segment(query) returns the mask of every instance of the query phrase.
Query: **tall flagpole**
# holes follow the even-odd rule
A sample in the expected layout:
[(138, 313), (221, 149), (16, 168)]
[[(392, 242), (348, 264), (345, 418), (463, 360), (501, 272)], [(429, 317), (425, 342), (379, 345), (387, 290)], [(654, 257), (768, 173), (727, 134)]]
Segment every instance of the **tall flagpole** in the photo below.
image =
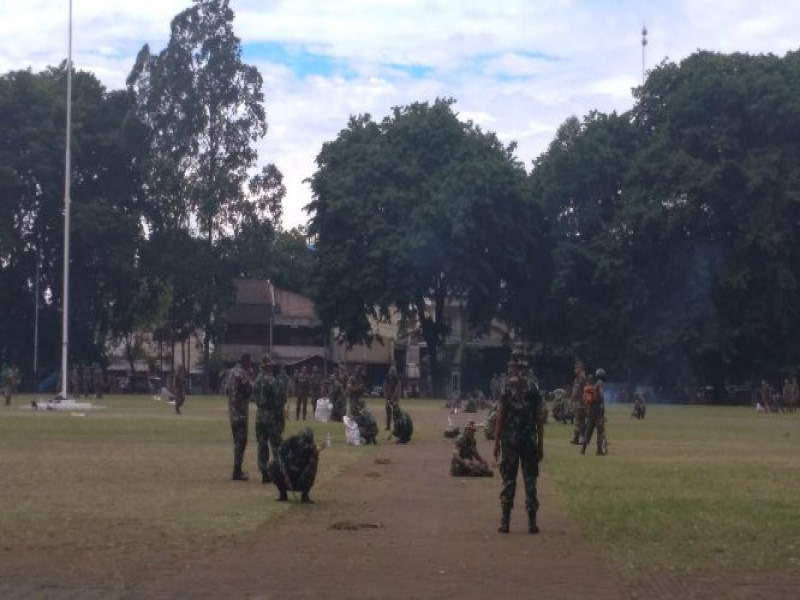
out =
[(642, 48), (642, 85), (644, 85), (646, 78), (646, 72), (645, 53), (646, 47), (648, 43), (647, 37), (648, 31), (644, 25), (641, 32), (642, 36), (641, 44)]
[(62, 398), (67, 398), (68, 380), (68, 328), (69, 306), (69, 274), (70, 218), (71, 160), (71, 111), (72, 89), (72, 0), (69, 0), (69, 24), (67, 74), (67, 98), (65, 168), (64, 213), (63, 281), (62, 318), (62, 335), (61, 394)]

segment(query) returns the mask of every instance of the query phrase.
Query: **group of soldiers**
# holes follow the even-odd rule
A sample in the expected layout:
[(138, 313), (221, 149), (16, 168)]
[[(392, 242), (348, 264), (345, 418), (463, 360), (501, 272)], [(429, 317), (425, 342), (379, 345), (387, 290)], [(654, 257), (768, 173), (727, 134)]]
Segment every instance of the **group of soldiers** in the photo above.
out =
[(70, 375), (70, 392), (75, 398), (88, 397), (93, 394), (97, 398), (102, 398), (105, 386), (104, 376), (102, 368), (97, 362), (90, 365), (73, 365)]
[(232, 481), (247, 481), (250, 476), (242, 469), (249, 430), (249, 405), (252, 401), (257, 407), (255, 421), (257, 445), (257, 464), (264, 484), (274, 483), (279, 491), (278, 501), (287, 501), (289, 492), (301, 494), (300, 502), (312, 503), (309, 493), (315, 481), (321, 447), (315, 443), (313, 431), (309, 428), (284, 440), (282, 436), (285, 426), (285, 411), (288, 395), (288, 384), (284, 378), (273, 376), (270, 357), (265, 355), (261, 361), (258, 375), (254, 372), (249, 353), (241, 356), (239, 363), (230, 370), (226, 387), (228, 397), (230, 422), (234, 448)]
[(791, 379), (785, 378), (780, 390), (774, 389), (763, 379), (756, 393), (756, 407), (762, 411), (768, 413), (794, 413), (798, 405), (800, 398), (800, 388), (798, 384), (797, 376), (793, 376)]
[(570, 396), (574, 413), (574, 427), (573, 434), (570, 444), (581, 446), (581, 454), (585, 454), (586, 448), (590, 443), (595, 430), (597, 431), (596, 444), (596, 455), (601, 456), (607, 455), (607, 444), (605, 428), (605, 372), (602, 368), (598, 368), (593, 377), (587, 376), (584, 365), (578, 361), (575, 367), (575, 376)]
[[(295, 420), (306, 419), (309, 396), (315, 413), (318, 398), (327, 396), (331, 403), (331, 420), (342, 422), (349, 402), (350, 416), (357, 422), (362, 438), (368, 443), (376, 443), (378, 425), (363, 401), (366, 388), (364, 368), (357, 368), (352, 375), (341, 375), (337, 368), (326, 381), (320, 376), (318, 367), (299, 369), (294, 378), (290, 378), (282, 366), (277, 376), (273, 375), (270, 356), (263, 356), (257, 374), (252, 366), (249, 354), (243, 354), (238, 364), (229, 371), (226, 385), (229, 407), (229, 415), (234, 447), (232, 481), (246, 481), (250, 478), (243, 468), (244, 456), (248, 437), (250, 401), (256, 405), (255, 428), (257, 444), (257, 464), (263, 483), (274, 483), (279, 491), (279, 500), (286, 500), (288, 491), (301, 493), (300, 502), (311, 502), (309, 494), (315, 480), (321, 447), (314, 443), (313, 431), (309, 428), (284, 440), (283, 435), (289, 411), (288, 400), (291, 392), (296, 395)], [(396, 366), (391, 365), (383, 387), (386, 404), (386, 427), (400, 443), (408, 443), (414, 430), (411, 417), (399, 407), (401, 388)], [(177, 398), (176, 409), (179, 413)]]

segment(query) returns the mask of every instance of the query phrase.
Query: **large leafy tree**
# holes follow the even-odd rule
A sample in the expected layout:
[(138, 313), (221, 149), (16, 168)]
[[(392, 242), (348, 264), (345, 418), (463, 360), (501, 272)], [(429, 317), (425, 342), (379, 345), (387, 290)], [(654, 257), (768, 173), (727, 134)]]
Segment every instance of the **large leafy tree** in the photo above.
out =
[(648, 328), (653, 350), (667, 355), (667, 363), (689, 362), (699, 376), (712, 384), (747, 375), (780, 374), (782, 369), (800, 361), (800, 344), (794, 332), (800, 324), (800, 186), (800, 54), (794, 52), (780, 58), (773, 56), (723, 55), (701, 51), (679, 64), (665, 63), (654, 70), (641, 90), (633, 115), (647, 142), (633, 165), (625, 218), (634, 234), (632, 261), (648, 267), (647, 287), (650, 301), (639, 321)]
[[(64, 165), (66, 74), (64, 65), (34, 75), (29, 71), (12, 72), (0, 78), (0, 120), (4, 134), (0, 140), (0, 186), (2, 194), (0, 228), (0, 275), (4, 297), (0, 338), (15, 341), (6, 350), (14, 360), (26, 366), (30, 363), (22, 357), (32, 356), (35, 278), (37, 262), (40, 267), (40, 363), (48, 368), (58, 364), (62, 298)], [(72, 213), (70, 287), (70, 345), (72, 361), (100, 360), (117, 300), (124, 292), (128, 275), (132, 271), (142, 239), (139, 208), (140, 186), (138, 167), (145, 149), (136, 123), (127, 117), (131, 104), (127, 92), (109, 92), (89, 73), (75, 72), (73, 79)]]
[(220, 316), (231, 300), (230, 274), (221, 269), (232, 242), (240, 232), (253, 233), (279, 219), (283, 186), (280, 174), (274, 166), (265, 167), (258, 176), (249, 177), (257, 159), (254, 143), (266, 134), (267, 129), (261, 76), (256, 68), (242, 62), (240, 41), (233, 32), (234, 15), (227, 0), (195, 0), (194, 5), (179, 14), (172, 20), (170, 41), (163, 51), (154, 56), (146, 45), (140, 52), (127, 84), (137, 97), (137, 115), (149, 126), (151, 155), (148, 167), (149, 216), (154, 230), (172, 232), (187, 231), (205, 241), (205, 264), (199, 265), (195, 277), (196, 285), (192, 300), (174, 295), (176, 303), (194, 305), (204, 336), (204, 357), (207, 386), (210, 345), (218, 339)]
[(417, 320), (426, 343), (436, 393), (440, 387), (439, 350), (449, 330), (443, 313), (447, 302), (462, 303), (473, 326), (487, 325), (506, 298), (509, 270), (526, 262), (531, 236), (530, 209), (523, 192), (525, 171), (514, 155), (514, 145), (503, 145), (495, 135), (458, 119), (452, 100), (440, 99), (431, 104), (416, 103), (396, 109), (378, 124), (368, 115), (353, 117), (337, 139), (324, 145), (317, 159), (318, 169), (310, 180), (314, 197), (306, 209), (310, 212), (309, 233), (314, 242), (316, 303), (324, 320), (339, 328), (348, 343), (372, 341), (368, 317), (388, 317), (390, 307), (396, 307), (404, 318)]

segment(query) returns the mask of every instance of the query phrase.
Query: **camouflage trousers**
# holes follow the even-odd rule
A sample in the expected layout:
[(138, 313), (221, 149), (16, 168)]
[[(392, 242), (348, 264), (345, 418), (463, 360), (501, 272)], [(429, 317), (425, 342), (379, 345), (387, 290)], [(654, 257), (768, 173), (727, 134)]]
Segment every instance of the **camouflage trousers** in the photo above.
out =
[(314, 484), (317, 472), (318, 461), (315, 458), (304, 465), (283, 465), (278, 463), (279, 455), (276, 453), (276, 459), (269, 463), (268, 470), (268, 474), (272, 481), (278, 488), (281, 493), (288, 491), (309, 492)]
[(582, 439), (586, 423), (586, 411), (582, 402), (577, 402), (574, 407), (575, 423), (574, 421), (573, 443), (579, 443)]
[(598, 450), (603, 450), (605, 443), (605, 420), (604, 413), (600, 413), (589, 411), (589, 412), (584, 433), (584, 445), (588, 446), (591, 440), (595, 427), (597, 430), (597, 446)]
[(386, 399), (385, 405), (386, 419), (386, 430), (390, 430), (392, 426), (393, 412), (398, 406), (398, 402), (394, 399)]
[(298, 396), (296, 400), (296, 420), (300, 421), (301, 409), (302, 407), (302, 419), (306, 421), (308, 401), (308, 396)]
[(451, 463), (451, 476), (458, 477), (490, 477), (494, 475), (487, 465), (474, 460), (469, 460), (466, 465), (453, 460)]
[(185, 404), (185, 392), (179, 389), (175, 391), (175, 408), (176, 412), (179, 412), (181, 407)]
[(502, 510), (509, 510), (513, 508), (516, 489), (518, 469), (521, 468), (525, 490), (526, 501), (525, 505), (528, 512), (536, 512), (539, 507), (537, 495), (538, 461), (537, 449), (533, 443), (518, 447), (502, 443), (502, 456), (500, 464), (500, 472), (502, 479), (502, 486), (500, 496)]
[(365, 403), (363, 397), (359, 396), (350, 396), (349, 403), (350, 415), (353, 416), (357, 414), (365, 407)]
[(243, 463), (244, 455), (247, 443), (248, 429), (248, 419), (239, 417), (230, 420), (234, 446), (234, 469), (240, 469)]
[(257, 445), (257, 464), (259, 472), (266, 474), (268, 470), (271, 449), (274, 456), (278, 457), (278, 452), (282, 441), (283, 419), (270, 418), (268, 417), (259, 419), (257, 415), (255, 426)]

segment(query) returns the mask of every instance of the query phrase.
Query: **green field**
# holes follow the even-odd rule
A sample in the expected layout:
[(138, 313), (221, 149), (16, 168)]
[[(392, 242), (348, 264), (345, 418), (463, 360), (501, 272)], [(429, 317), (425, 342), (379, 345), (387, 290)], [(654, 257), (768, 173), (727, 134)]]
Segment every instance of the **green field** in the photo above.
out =
[[(546, 428), (545, 483), (554, 483), (567, 511), (580, 525), (587, 541), (629, 577), (644, 568), (681, 573), (721, 572), (744, 567), (750, 571), (800, 571), (800, 415), (757, 415), (745, 408), (650, 406), (645, 421), (630, 420), (628, 407), (614, 406), (609, 409), (609, 457), (581, 456), (568, 442), (572, 427), (551, 423)], [(156, 547), (195, 547), (199, 552), (221, 540), (254, 532), (297, 506), (274, 503), (275, 489), (252, 482), (241, 484), (230, 482), (232, 448), (225, 400), (220, 397), (189, 397), (183, 416), (176, 416), (169, 405), (147, 396), (99, 399), (105, 409), (78, 414), (22, 410), (29, 397), (15, 398), (15, 407), (0, 411), (0, 464), (4, 484), (0, 487), (0, 538), (5, 549), (47, 553), (67, 549), (71, 552), (140, 552)], [(345, 448), (342, 424), (313, 424), (320, 442), (330, 433), (334, 439), (319, 474), (318, 499), (329, 500), (335, 495), (335, 476), (362, 458), (370, 459), (375, 448)], [(414, 443), (439, 443), (447, 416), (440, 401), (404, 401), (415, 420)], [(251, 478), (255, 479), (255, 441), (250, 439), (246, 457)], [(371, 399), (371, 409), (382, 424), (382, 399)], [(289, 434), (303, 425), (289, 421)]]

